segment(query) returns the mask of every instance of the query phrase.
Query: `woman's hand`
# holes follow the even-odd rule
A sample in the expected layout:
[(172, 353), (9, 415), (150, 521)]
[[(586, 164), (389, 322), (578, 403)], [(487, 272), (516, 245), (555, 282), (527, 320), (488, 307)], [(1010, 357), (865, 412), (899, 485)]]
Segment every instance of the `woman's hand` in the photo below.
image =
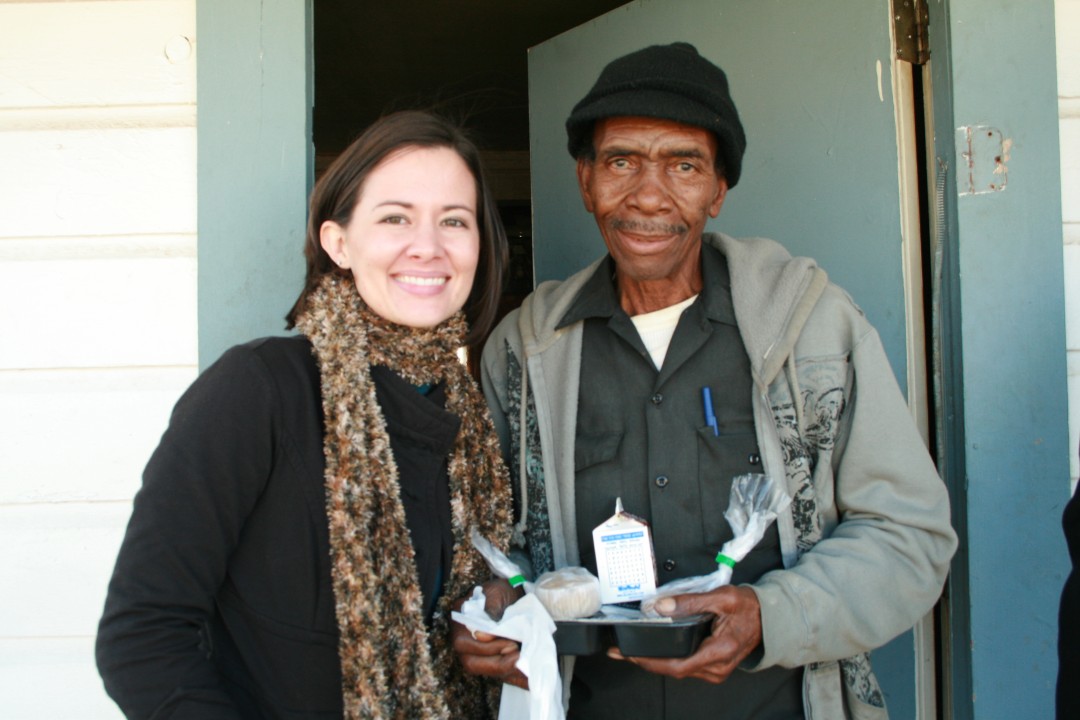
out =
[[(528, 678), (515, 667), (521, 653), (517, 642), (479, 631), (473, 634), (463, 625), (455, 621), (450, 624), (452, 645), (465, 671), (471, 674), (492, 677), (524, 689), (528, 690)], [(505, 579), (492, 579), (482, 585), (485, 595), (485, 610), (493, 619), (500, 620), (506, 608), (522, 596), (523, 591), (512, 588)], [(454, 602), (453, 609), (459, 611), (467, 597), (463, 597)]]

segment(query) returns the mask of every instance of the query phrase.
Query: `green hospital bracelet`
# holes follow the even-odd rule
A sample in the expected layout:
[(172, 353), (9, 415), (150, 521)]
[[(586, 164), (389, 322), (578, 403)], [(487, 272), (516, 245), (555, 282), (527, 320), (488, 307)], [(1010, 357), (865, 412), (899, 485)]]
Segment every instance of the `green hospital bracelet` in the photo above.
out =
[(507, 579), (512, 588), (516, 588), (525, 583), (525, 578), (521, 575), (516, 575)]
[(716, 558), (716, 563), (726, 565), (732, 569), (735, 567), (736, 561), (733, 559), (719, 552)]

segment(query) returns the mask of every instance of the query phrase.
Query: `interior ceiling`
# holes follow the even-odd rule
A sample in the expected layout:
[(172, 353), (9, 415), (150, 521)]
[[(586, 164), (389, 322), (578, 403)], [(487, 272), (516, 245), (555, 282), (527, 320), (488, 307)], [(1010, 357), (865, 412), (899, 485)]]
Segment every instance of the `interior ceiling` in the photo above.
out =
[(315, 104), (313, 118), (316, 153), (335, 156), (374, 119), (393, 110), (418, 107), (436, 109), (467, 126), (482, 149), (491, 151), (528, 150), (527, 49), (623, 4), (626, 0), (408, 0), (393, 2), (353, 0), (317, 0), (314, 11)]

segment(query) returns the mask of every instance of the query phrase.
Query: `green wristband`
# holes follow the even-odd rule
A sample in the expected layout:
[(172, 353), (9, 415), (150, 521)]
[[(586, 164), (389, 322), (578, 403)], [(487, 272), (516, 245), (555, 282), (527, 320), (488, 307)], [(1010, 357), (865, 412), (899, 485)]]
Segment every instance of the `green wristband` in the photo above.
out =
[(516, 588), (525, 583), (525, 578), (521, 575), (516, 575), (507, 579), (512, 588)]
[(733, 559), (719, 552), (715, 559), (718, 564), (726, 565), (731, 568), (735, 568), (736, 561)]

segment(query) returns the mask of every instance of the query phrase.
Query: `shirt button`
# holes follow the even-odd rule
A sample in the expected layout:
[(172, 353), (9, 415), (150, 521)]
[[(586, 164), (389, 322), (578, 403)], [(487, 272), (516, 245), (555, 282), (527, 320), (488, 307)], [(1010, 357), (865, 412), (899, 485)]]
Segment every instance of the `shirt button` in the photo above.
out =
[(662, 488), (666, 487), (669, 482), (669, 478), (664, 475), (660, 475), (655, 478), (655, 483), (657, 487)]
[(761, 456), (757, 453), (751, 453), (748, 457), (749, 464), (754, 465), (761, 465)]
[(663, 401), (663, 395), (660, 393), (655, 393), (651, 398), (651, 402), (655, 405), (660, 405)]
[(676, 567), (677, 564), (675, 560), (671, 559), (666, 559), (663, 564), (663, 569), (669, 572), (673, 571)]

